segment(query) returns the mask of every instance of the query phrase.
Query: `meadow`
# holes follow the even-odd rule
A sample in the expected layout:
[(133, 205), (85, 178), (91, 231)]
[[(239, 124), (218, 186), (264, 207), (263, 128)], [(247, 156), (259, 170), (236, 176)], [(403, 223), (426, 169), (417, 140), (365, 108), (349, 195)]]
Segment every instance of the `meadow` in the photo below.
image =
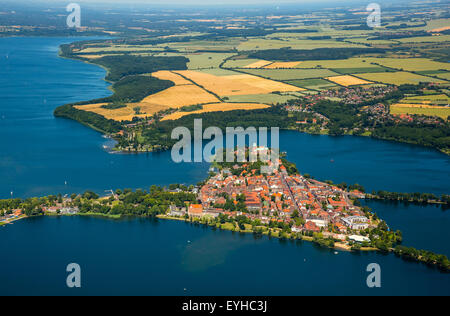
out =
[(418, 72), (418, 71), (441, 70), (446, 70), (450, 71), (450, 64), (434, 61), (430, 59), (424, 58), (365, 58), (366, 62), (373, 63), (399, 70), (412, 71)]
[(418, 84), (421, 82), (445, 83), (445, 80), (436, 79), (415, 74), (407, 72), (399, 71), (401, 72), (379, 73), (368, 73), (358, 74), (357, 76), (366, 80), (388, 84), (398, 85), (407, 84)]
[(247, 73), (258, 76), (274, 80), (282, 81), (289, 80), (302, 79), (319, 78), (323, 78), (332, 76), (339, 75), (339, 74), (327, 69), (251, 69), (241, 70)]
[(393, 114), (408, 114), (412, 115), (417, 114), (417, 115), (436, 116), (440, 117), (446, 120), (450, 117), (450, 107), (436, 106), (423, 105), (413, 104), (396, 104), (391, 106), (389, 111)]
[(287, 83), (300, 87), (307, 89), (320, 90), (325, 90), (331, 88), (336, 87), (336, 84), (334, 84), (326, 80), (320, 79), (306, 79), (302, 80), (295, 80), (287, 81)]
[(433, 105), (449, 105), (450, 103), (450, 97), (444, 94), (435, 94), (431, 95), (427, 95), (419, 96), (407, 97), (401, 100), (400, 103), (424, 104)]

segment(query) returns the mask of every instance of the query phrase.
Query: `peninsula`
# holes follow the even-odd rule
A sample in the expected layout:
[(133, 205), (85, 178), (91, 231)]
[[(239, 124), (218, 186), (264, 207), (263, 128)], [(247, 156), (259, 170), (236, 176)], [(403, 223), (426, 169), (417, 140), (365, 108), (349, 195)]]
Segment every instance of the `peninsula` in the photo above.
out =
[[(303, 240), (313, 242), (323, 247), (352, 251), (370, 251), (393, 252), (398, 256), (436, 266), (443, 271), (450, 271), (450, 262), (446, 256), (402, 246), (402, 232), (390, 229), (388, 225), (367, 207), (361, 207), (358, 200), (366, 197), (362, 187), (355, 185), (344, 189), (332, 184), (315, 180), (308, 175), (301, 175), (295, 165), (284, 158), (279, 159), (279, 168), (269, 175), (261, 173), (261, 165), (272, 165), (261, 161), (236, 163), (214, 162), (211, 167), (209, 176), (203, 183), (188, 187), (176, 183), (166, 188), (152, 186), (149, 191), (141, 190), (133, 191), (129, 189), (117, 190), (106, 197), (99, 197), (96, 193), (88, 191), (81, 195), (73, 194), (69, 197), (57, 196), (49, 196), (41, 198), (0, 200), (0, 225), (4, 225), (12, 221), (29, 216), (69, 216), (73, 215), (86, 216), (100, 216), (117, 219), (123, 216), (156, 217), (161, 219), (178, 220), (225, 230), (287, 240)], [(250, 149), (270, 153), (270, 149), (263, 147)], [(441, 201), (448, 201), (448, 196), (444, 196)]]

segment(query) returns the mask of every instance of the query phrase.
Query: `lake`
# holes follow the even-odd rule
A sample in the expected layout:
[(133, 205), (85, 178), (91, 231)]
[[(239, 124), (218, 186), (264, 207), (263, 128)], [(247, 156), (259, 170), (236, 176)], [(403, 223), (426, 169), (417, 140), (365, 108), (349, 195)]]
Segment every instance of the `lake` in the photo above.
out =
[[(122, 220), (118, 221), (85, 217), (42, 217), (23, 220), (5, 228), (0, 228), (0, 246), (4, 260), (0, 260), (0, 294), (61, 295), (224, 295), (450, 295), (450, 274), (442, 274), (421, 264), (407, 262), (394, 256), (371, 253), (358, 254), (339, 251), (337, 255), (331, 250), (320, 248), (309, 242), (295, 243), (266, 238), (254, 239), (253, 235), (247, 235), (223, 231), (218, 231), (177, 221), (153, 221), (149, 219)], [(70, 263), (78, 263), (81, 268), (82, 289), (70, 289), (66, 287), (66, 266)], [(371, 263), (377, 263), (381, 266), (382, 286), (379, 290), (366, 287), (366, 266)]]
[[(318, 248), (308, 242), (297, 244), (264, 238), (255, 240), (252, 235), (243, 235), (191, 226), (185, 223), (136, 219), (116, 221), (81, 217), (26, 219), (0, 229), (0, 294), (86, 294), (251, 295), (354, 294), (358, 295), (399, 294), (450, 294), (449, 276), (420, 264), (406, 262), (392, 255), (340, 253)], [(1, 135), (0, 176), (0, 198), (37, 196), (59, 193), (78, 193), (90, 189), (102, 194), (107, 189), (126, 188), (146, 188), (153, 184), (166, 185), (173, 183), (193, 184), (205, 178), (208, 164), (177, 164), (172, 162), (170, 152), (142, 154), (110, 154), (102, 148), (109, 143), (102, 135), (73, 121), (53, 117), (52, 112), (58, 105), (110, 95), (109, 84), (104, 81), (105, 71), (97, 66), (57, 57), (59, 44), (73, 42), (76, 38), (0, 38), (0, 131)], [(450, 158), (432, 149), (411, 145), (358, 137), (339, 137), (317, 136), (283, 130), (280, 137), (281, 149), (288, 152), (288, 159), (296, 163), (301, 173), (309, 173), (319, 179), (362, 184), (368, 190), (386, 190), (411, 192), (450, 193)], [(430, 206), (426, 207), (395, 205), (378, 202), (366, 202), (394, 228), (403, 230), (406, 245), (431, 249), (449, 255), (450, 214)], [(66, 265), (72, 262), (80, 263), (83, 274), (83, 289), (72, 291), (65, 287)], [(383, 288), (374, 290), (367, 288), (365, 267), (373, 261), (382, 266)]]

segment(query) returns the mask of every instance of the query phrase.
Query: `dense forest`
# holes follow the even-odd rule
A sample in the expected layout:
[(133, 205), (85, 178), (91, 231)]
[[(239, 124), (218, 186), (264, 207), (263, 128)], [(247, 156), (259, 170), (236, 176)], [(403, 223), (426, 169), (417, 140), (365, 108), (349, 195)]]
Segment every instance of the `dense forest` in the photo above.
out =
[(418, 192), (410, 193), (395, 192), (381, 191), (376, 192), (372, 192), (371, 198), (392, 201), (397, 201), (417, 203), (421, 204), (432, 203), (442, 203), (445, 208), (450, 207), (450, 195), (445, 194), (440, 197), (434, 194), (430, 193), (422, 193)]
[(431, 125), (429, 126), (423, 125), (419, 126), (412, 123), (403, 123), (394, 125), (378, 127), (372, 132), (372, 136), (378, 138), (398, 141), (410, 143), (437, 148), (445, 151), (446, 150), (450, 149), (450, 129), (448, 123), (444, 126), (435, 126)]
[(347, 59), (354, 56), (364, 54), (369, 54), (384, 53), (386, 50), (371, 48), (320, 48), (309, 50), (304, 50), (285, 48), (280, 49), (262, 50), (250, 54), (249, 58), (268, 60), (291, 61), (321, 60), (328, 60)]
[(161, 70), (187, 70), (186, 64), (190, 60), (182, 56), (166, 57), (140, 56), (124, 55), (119, 56), (105, 56), (94, 61), (93, 62), (107, 68), (109, 72), (106, 79), (110, 81), (117, 81), (126, 76), (150, 73)]
[(91, 112), (76, 109), (72, 105), (68, 104), (59, 107), (55, 109), (54, 113), (55, 117), (60, 117), (72, 119), (77, 121), (89, 127), (107, 134), (116, 133), (122, 129), (121, 123), (113, 120), (109, 120), (102, 116), (98, 114)]
[(149, 76), (142, 76), (136, 75), (134, 76), (127, 76), (112, 85), (114, 93), (112, 96), (98, 99), (91, 100), (87, 102), (80, 102), (75, 105), (101, 103), (121, 103), (139, 102), (147, 96), (164, 90), (173, 86), (174, 86), (173, 82), (168, 80), (161, 80), (157, 78)]

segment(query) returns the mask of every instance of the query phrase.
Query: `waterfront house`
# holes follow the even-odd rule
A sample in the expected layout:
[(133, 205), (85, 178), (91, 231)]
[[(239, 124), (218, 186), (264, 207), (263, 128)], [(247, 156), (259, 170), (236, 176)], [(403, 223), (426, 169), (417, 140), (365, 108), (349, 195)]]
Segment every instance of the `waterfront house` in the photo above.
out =
[(202, 217), (203, 215), (203, 208), (202, 204), (191, 204), (189, 207), (188, 211), (188, 215), (192, 217)]

